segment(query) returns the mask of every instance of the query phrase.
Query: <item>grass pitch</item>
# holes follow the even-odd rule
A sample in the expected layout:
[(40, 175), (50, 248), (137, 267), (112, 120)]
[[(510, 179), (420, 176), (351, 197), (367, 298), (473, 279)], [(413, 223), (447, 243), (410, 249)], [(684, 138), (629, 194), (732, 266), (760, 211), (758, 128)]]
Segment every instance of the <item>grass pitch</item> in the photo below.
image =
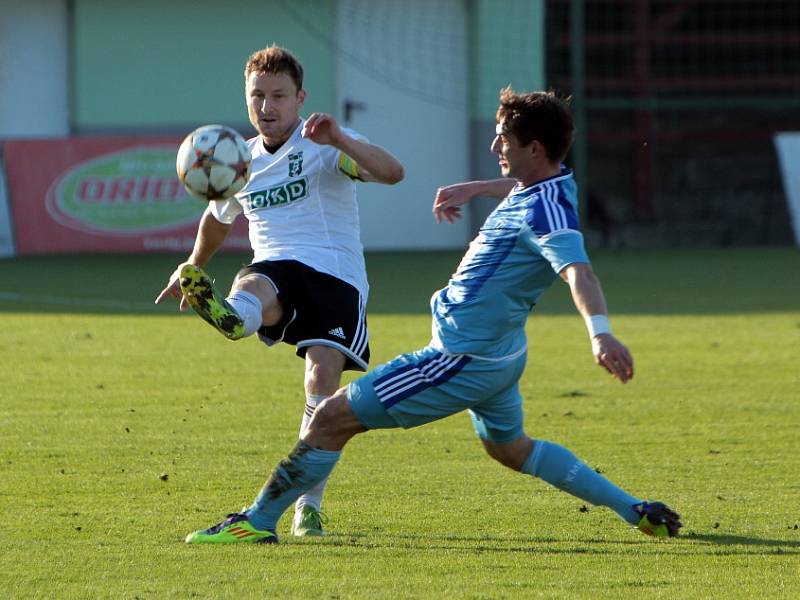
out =
[[(274, 547), (187, 547), (182, 541), (187, 532), (212, 524), (251, 501), (272, 468), (295, 441), (302, 408), (302, 364), (288, 347), (267, 349), (255, 341), (228, 342), (194, 316), (151, 304), (177, 260), (176, 256), (36, 258), (0, 261), (0, 544), (0, 574), (5, 598), (259, 598), (268, 596), (318, 598), (795, 598), (800, 588), (800, 534), (798, 428), (800, 418), (800, 253), (795, 249), (764, 249), (595, 253), (594, 262), (608, 296), (615, 333), (633, 350), (637, 371), (634, 381), (623, 387), (594, 366), (586, 334), (562, 284), (547, 293), (529, 322), (530, 362), (522, 383), (528, 434), (561, 443), (633, 493), (669, 502), (684, 515), (684, 538), (658, 542), (629, 529), (609, 510), (585, 505), (537, 480), (505, 470), (483, 454), (464, 413), (416, 430), (371, 432), (352, 441), (335, 471), (325, 500), (330, 536), (320, 540), (296, 540), (288, 535), (288, 515), (278, 527), (284, 544)], [(372, 364), (427, 343), (429, 336), (428, 298), (456, 266), (458, 254), (369, 255)], [(209, 269), (225, 287), (244, 257), (220, 256)]]

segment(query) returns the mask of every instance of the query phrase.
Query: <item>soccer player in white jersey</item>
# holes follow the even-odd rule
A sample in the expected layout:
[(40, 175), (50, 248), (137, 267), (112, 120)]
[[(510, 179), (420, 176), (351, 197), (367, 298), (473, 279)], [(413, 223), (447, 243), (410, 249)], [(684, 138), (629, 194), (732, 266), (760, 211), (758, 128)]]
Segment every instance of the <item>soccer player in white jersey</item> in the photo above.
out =
[(576, 308), (586, 321), (595, 361), (624, 384), (633, 376), (633, 360), (627, 348), (611, 334), (604, 295), (588, 260), (579, 227), (576, 188), (572, 172), (561, 164), (573, 140), (574, 124), (566, 102), (549, 92), (517, 94), (507, 89), (501, 91), (496, 134), (492, 146), (505, 179), (459, 184), (438, 190), (433, 210), (438, 221), (457, 219), (462, 205), (479, 194), (504, 198), (486, 221), (446, 287), (432, 297), (433, 338), (428, 347), (399, 356), (343, 388), (319, 405), (306, 433), (285, 459), (280, 462), (251, 506), (210, 528), (189, 534), (187, 543), (277, 543), (275, 528), (281, 515), (301, 493), (327, 477), (339, 459), (343, 446), (354, 436), (370, 429), (418, 426), (466, 410), (470, 413), (476, 432), (489, 455), (504, 466), (540, 479), (587, 502), (608, 507), (645, 534), (663, 537), (679, 535), (680, 516), (661, 502), (649, 502), (624, 491), (581, 461), (569, 450), (553, 442), (530, 439), (523, 430), (522, 400), (518, 383), (527, 362), (525, 324), (532, 307), (559, 276), (569, 285)]
[[(358, 180), (394, 184), (404, 179), (404, 168), (390, 153), (348, 129), (341, 128), (330, 114), (314, 113), (305, 120), (299, 116), (305, 97), (302, 65), (288, 50), (274, 45), (251, 54), (245, 66), (245, 90), (249, 119), (259, 135), (248, 141), (252, 157), (252, 174), (245, 188), (231, 200), (210, 202), (200, 222), (194, 247), (186, 262), (180, 265), (156, 300), (156, 304), (168, 297), (181, 298), (181, 311), (190, 306), (226, 337), (233, 340), (255, 334), (269, 346), (282, 341), (296, 346), (298, 355), (305, 360), (305, 404), (300, 433), (302, 437), (318, 404), (339, 388), (343, 369), (366, 371), (370, 359), (365, 311), (368, 287), (360, 235), (355, 185)], [(252, 263), (237, 274), (227, 299), (215, 297), (210, 279), (202, 270), (225, 240), (235, 219), (242, 212), (248, 220), (250, 240), (254, 255)], [(298, 499), (292, 531), (296, 535), (323, 535), (323, 517), (320, 508), (325, 481)]]

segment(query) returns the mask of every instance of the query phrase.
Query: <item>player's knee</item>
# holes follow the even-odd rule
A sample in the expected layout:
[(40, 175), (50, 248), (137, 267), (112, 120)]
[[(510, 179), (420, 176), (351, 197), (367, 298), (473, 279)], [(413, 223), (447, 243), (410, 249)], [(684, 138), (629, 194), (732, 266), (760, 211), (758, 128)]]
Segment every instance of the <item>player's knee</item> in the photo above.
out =
[(282, 308), (276, 294), (275, 289), (268, 279), (263, 275), (255, 273), (249, 273), (235, 279), (232, 290), (242, 290), (254, 295), (261, 302), (262, 308), (262, 317), (265, 325), (275, 324), (279, 321), (282, 315)]
[(523, 465), (530, 454), (533, 446), (532, 440), (525, 435), (515, 440), (507, 443), (497, 443), (486, 440), (482, 440), (485, 449), (488, 455), (504, 466), (516, 471), (521, 471)]
[(487, 452), (491, 458), (498, 462), (502, 465), (511, 469), (515, 470), (519, 470), (517, 462), (513, 456), (508, 453), (501, 451), (495, 449), (491, 450), (487, 448)]
[(319, 439), (337, 439), (357, 433), (355, 425), (360, 425), (350, 407), (345, 390), (340, 390), (337, 394), (321, 402), (316, 408), (313, 416), (309, 424), (308, 435)]
[(276, 296), (274, 288), (264, 276), (257, 273), (248, 273), (241, 276), (237, 275), (232, 286), (235, 289), (240, 289), (254, 294), (258, 296)]
[(343, 428), (344, 424), (345, 411), (343, 409), (343, 404), (347, 405), (347, 398), (337, 394), (320, 402), (315, 410), (308, 427), (309, 433), (324, 435), (336, 435), (340, 433)]

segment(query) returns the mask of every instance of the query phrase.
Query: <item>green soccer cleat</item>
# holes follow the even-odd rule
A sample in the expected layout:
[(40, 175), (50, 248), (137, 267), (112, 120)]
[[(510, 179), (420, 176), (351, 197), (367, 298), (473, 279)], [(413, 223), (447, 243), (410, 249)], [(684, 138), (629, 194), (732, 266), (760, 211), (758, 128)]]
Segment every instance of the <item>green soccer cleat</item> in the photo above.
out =
[(680, 520), (680, 515), (675, 512), (661, 502), (644, 502), (633, 506), (634, 510), (641, 516), (640, 520), (636, 527), (644, 534), (655, 537), (677, 537), (679, 534), (679, 530), (683, 525)]
[(241, 513), (228, 514), (224, 521), (205, 530), (201, 530), (190, 533), (185, 539), (186, 544), (220, 544), (243, 543), (258, 543), (269, 544), (278, 543), (278, 538), (275, 532), (271, 530), (258, 530), (254, 528), (245, 514)]
[(188, 302), (195, 312), (231, 341), (244, 337), (245, 330), (243, 321), (237, 312), (228, 303), (225, 299), (219, 296), (213, 286), (213, 282), (201, 268), (187, 263), (181, 268), (180, 279), (181, 289)]
[(304, 505), (300, 511), (296, 512), (292, 526), (292, 534), (297, 537), (314, 536), (324, 536), (323, 524), (327, 524), (328, 519), (326, 515), (320, 511), (309, 505)]

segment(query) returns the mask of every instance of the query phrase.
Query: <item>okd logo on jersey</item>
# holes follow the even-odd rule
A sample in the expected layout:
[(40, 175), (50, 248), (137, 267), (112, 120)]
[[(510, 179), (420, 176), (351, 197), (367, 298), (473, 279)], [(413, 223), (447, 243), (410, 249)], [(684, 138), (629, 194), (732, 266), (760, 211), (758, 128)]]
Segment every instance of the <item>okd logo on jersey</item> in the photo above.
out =
[(195, 222), (203, 212), (204, 204), (190, 198), (175, 175), (175, 147), (150, 146), (133, 148), (103, 154), (98, 157), (78, 164), (67, 170), (51, 185), (46, 197), (46, 209), (57, 222), (77, 230), (115, 235), (131, 235), (168, 230)]
[(265, 190), (251, 193), (247, 198), (247, 205), (250, 210), (257, 210), (267, 208), (274, 208), (290, 204), (308, 197), (308, 181), (304, 176), (303, 178), (288, 182), (288, 183)]
[(299, 176), (302, 172), (303, 160), (303, 153), (304, 152), (300, 151), (296, 153), (291, 153), (288, 155), (289, 169), (288, 177), (295, 177)]

